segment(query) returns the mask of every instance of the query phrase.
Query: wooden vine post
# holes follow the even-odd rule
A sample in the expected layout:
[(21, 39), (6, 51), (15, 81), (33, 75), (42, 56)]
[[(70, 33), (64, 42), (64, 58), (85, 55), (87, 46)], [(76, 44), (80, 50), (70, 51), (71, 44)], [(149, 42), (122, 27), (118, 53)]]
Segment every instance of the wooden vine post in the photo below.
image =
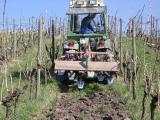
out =
[(152, 92), (151, 97), (151, 101), (150, 105), (151, 117), (150, 119), (153, 120), (157, 120), (156, 117), (156, 109), (158, 106), (158, 93), (154, 94)]
[(33, 27), (34, 23), (34, 17), (32, 17), (31, 24), (31, 44), (33, 47), (34, 35), (34, 25)]
[(158, 44), (159, 37), (158, 34), (158, 18), (156, 21), (156, 42), (154, 42), (158, 45), (156, 47), (157, 49), (157, 53), (158, 51), (159, 42)]
[[(143, 30), (143, 17), (141, 16), (140, 29), (140, 33), (142, 38)], [(141, 38), (141, 40), (142, 40), (142, 39)]]
[(8, 58), (9, 60), (7, 51), (9, 40), (9, 29), (8, 22), (8, 18), (6, 18), (6, 26), (5, 39), (6, 39), (5, 42), (5, 48), (6, 46), (5, 51), (5, 56), (7, 60)]
[(55, 60), (54, 62), (55, 58), (55, 35), (54, 31), (55, 33), (54, 28), (54, 20), (52, 20), (52, 49), (51, 53), (52, 65), (53, 72), (54, 72), (55, 64)]
[(49, 34), (51, 40), (52, 37), (52, 18), (50, 16), (49, 23)]
[(115, 15), (114, 20), (114, 41), (115, 47), (115, 51), (117, 51), (117, 17)]
[[(146, 73), (144, 73), (145, 77), (145, 83), (144, 94), (142, 102), (142, 114), (141, 119), (143, 120), (145, 118), (145, 114), (147, 110), (146, 111), (146, 107), (147, 101), (151, 93), (151, 80), (148, 74), (147, 76)], [(145, 70), (145, 72), (146, 72), (146, 71)]]
[(109, 32), (110, 30), (110, 16), (108, 14), (108, 25), (107, 23), (108, 27)]
[(5, 55), (5, 48), (6, 50), (5, 45), (5, 18), (6, 10), (6, 6), (7, 0), (4, 0), (3, 11), (3, 35), (1, 45), (2, 45), (1, 52), (2, 55)]
[(122, 61), (123, 63), (122, 56), (122, 19), (120, 19), (120, 70), (122, 73), (122, 63), (123, 65)]
[(40, 65), (41, 67), (41, 56), (42, 42), (42, 30), (43, 28), (42, 23), (42, 19), (39, 20), (38, 31), (38, 44), (37, 59), (37, 75), (36, 90), (36, 97), (38, 97), (40, 93), (40, 85), (41, 73), (40, 75), (41, 70)]
[(133, 19), (132, 22), (132, 89), (133, 97), (134, 101), (136, 98), (136, 81), (137, 77), (136, 72), (136, 60), (137, 62), (136, 58), (137, 60), (136, 46), (136, 29), (135, 25), (136, 27), (135, 23), (135, 19)]
[(17, 58), (16, 57), (17, 44), (16, 37), (16, 22), (14, 18), (13, 23), (13, 59)]
[(158, 112), (160, 112), (160, 74), (158, 74)]
[(128, 25), (129, 23), (128, 30), (128, 37), (131, 38), (131, 20), (130, 18)]
[(32, 43), (31, 35), (32, 31), (31, 24), (31, 19), (29, 17), (29, 29), (28, 27), (29, 31), (28, 30), (29, 34), (29, 39), (28, 43), (31, 47), (32, 46), (31, 42)]
[(3, 93), (4, 85), (4, 77), (2, 77), (1, 90), (1, 97), (0, 101), (2, 101), (3, 97)]

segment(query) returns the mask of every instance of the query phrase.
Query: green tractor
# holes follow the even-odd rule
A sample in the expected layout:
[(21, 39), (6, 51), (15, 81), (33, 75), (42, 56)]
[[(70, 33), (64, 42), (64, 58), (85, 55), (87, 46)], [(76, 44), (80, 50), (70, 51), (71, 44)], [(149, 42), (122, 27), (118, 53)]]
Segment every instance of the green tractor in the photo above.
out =
[(112, 84), (113, 82), (116, 78), (116, 73), (118, 70), (118, 63), (119, 62), (115, 61), (113, 51), (112, 42), (109, 37), (107, 30), (107, 15), (106, 8), (104, 4), (103, 0), (71, 0), (69, 10), (67, 13), (68, 17), (68, 23), (67, 40), (64, 41), (63, 46), (63, 55), (62, 57), (55, 60), (55, 69), (59, 75), (63, 75), (66, 76), (68, 81), (71, 81), (77, 83), (78, 88), (82, 89), (84, 87), (85, 83), (85, 79), (90, 79), (97, 78), (99, 82), (100, 81), (105, 81), (109, 84)]

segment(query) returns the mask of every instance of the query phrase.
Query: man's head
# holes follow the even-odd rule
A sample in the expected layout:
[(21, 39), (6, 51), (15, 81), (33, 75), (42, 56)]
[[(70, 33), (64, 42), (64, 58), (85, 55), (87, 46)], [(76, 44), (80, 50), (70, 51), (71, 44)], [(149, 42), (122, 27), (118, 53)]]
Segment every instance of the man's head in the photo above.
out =
[(95, 18), (96, 14), (97, 13), (89, 13), (89, 15), (91, 18)]

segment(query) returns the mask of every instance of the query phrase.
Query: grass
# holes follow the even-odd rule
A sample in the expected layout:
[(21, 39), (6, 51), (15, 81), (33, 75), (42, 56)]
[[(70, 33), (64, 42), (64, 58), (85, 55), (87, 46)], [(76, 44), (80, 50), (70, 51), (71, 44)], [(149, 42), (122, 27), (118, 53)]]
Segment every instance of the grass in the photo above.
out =
[(55, 104), (54, 102), (53, 104), (55, 98), (57, 89), (56, 88), (56, 83), (55, 85), (54, 83), (46, 87), (45, 86), (41, 86), (41, 95), (36, 99), (31, 100), (33, 101), (28, 100), (28, 95), (26, 94), (21, 97), (21, 98), (23, 97), (22, 101), (20, 101), (19, 106), (17, 110), (16, 119), (19, 120), (30, 120), (35, 117), (39, 117), (37, 116), (40, 115), (43, 109), (49, 105), (50, 107), (50, 105), (54, 106)]
[[(142, 99), (144, 91), (144, 66), (147, 65), (146, 68), (147, 68), (146, 71), (153, 72), (157, 71), (155, 72), (159, 73), (160, 71), (160, 64), (156, 62), (156, 58), (157, 54), (154, 49), (149, 48), (148, 46), (144, 46), (144, 45), (143, 41), (136, 41), (137, 48), (138, 64), (140, 64), (140, 69), (138, 73), (137, 86), (137, 100), (135, 101), (131, 101), (130, 100), (131, 96), (130, 92), (128, 90), (125, 86), (119, 84), (115, 84), (112, 86), (114, 91), (118, 93), (124, 100), (126, 97), (128, 102), (129, 100), (128, 108), (130, 109), (128, 109), (132, 114), (134, 120), (139, 120), (141, 116), (142, 108)], [(126, 39), (124, 40), (123, 41), (123, 45), (125, 45), (130, 54), (131, 52), (132, 41), (130, 39)], [(150, 103), (150, 97), (147, 102), (147, 103), (146, 107), (147, 105), (146, 118), (144, 119), (149, 120), (150, 118), (150, 109), (149, 111)], [(153, 86), (153, 91), (157, 91), (158, 83), (157, 78), (156, 80), (156, 76), (153, 80), (152, 84)], [(160, 115), (157, 111), (157, 120), (160, 119)], [(145, 53), (148, 53), (144, 55), (144, 47), (145, 49)], [(144, 56), (145, 58), (145, 64), (144, 61)]]
[[(49, 105), (55, 105), (55, 99), (54, 101), (57, 91), (58, 93), (58, 86), (54, 79), (50, 79), (50, 85), (49, 83), (47, 87), (43, 84), (41, 84), (41, 94), (36, 100), (35, 97), (35, 87), (32, 89), (34, 89), (32, 95), (33, 93), (33, 99), (31, 102), (29, 99), (29, 91), (28, 88), (22, 96), (21, 94), (19, 101), (16, 113), (15, 115), (11, 115), (10, 119), (23, 120), (29, 120), (33, 117), (41, 114), (42, 110)], [(19, 72), (25, 69), (26, 63), (28, 66), (28, 70), (29, 72), (32, 68), (36, 68), (36, 51), (37, 53), (36, 45), (35, 47), (28, 50), (27, 53), (16, 59), (11, 61), (7, 64), (7, 75), (11, 74), (13, 77), (13, 85), (14, 89), (18, 87), (19, 85)], [(0, 119), (4, 119), (5, 115), (5, 107), (1, 106), (0, 109)], [(23, 76), (20, 82), (20, 84), (21, 88), (24, 85), (29, 84), (29, 83)], [(43, 63), (47, 58), (46, 53), (45, 54), (45, 49), (43, 49), (42, 53), (45, 59), (43, 59)], [(3, 95), (3, 97), (9, 95), (4, 86)], [(9, 78), (8, 79), (8, 87), (11, 92), (11, 86)], [(1, 82), (0, 84), (1, 86)]]

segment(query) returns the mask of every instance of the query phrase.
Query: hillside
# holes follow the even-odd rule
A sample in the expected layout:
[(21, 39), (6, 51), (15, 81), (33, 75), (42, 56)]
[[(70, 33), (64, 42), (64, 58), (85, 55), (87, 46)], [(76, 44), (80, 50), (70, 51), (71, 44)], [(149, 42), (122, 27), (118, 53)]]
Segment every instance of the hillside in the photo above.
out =
[[(47, 85), (45, 83), (43, 70), (42, 69), (41, 88), (41, 92), (39, 97), (35, 100), (35, 88), (33, 85), (32, 92), (32, 98), (30, 101), (30, 88), (28, 87), (20, 97), (17, 104), (16, 113), (11, 112), (10, 119), (24, 120), (35, 119), (42, 119), (40, 120), (49, 119), (73, 119), (79, 120), (84, 119), (90, 119), (115, 120), (119, 119), (126, 120), (130, 120), (128, 119), (138, 120), (141, 118), (142, 110), (142, 103), (144, 91), (144, 80), (143, 76), (144, 72), (144, 45), (142, 41), (137, 41), (137, 45), (138, 63), (141, 66), (138, 72), (137, 87), (136, 85), (137, 91), (137, 97), (136, 101), (132, 100), (132, 94), (128, 87), (128, 84), (124, 83), (123, 78), (120, 73), (117, 80), (113, 85), (109, 85), (96, 82), (98, 81), (88, 83), (83, 90), (79, 90), (76, 88), (70, 88), (69, 90), (65, 89), (65, 84), (63, 87), (62, 81), (54, 77), (49, 79)], [(23, 74), (21, 76), (21, 80), (19, 77), (20, 73), (25, 70), (26, 63), (28, 72), (33, 70), (33, 68), (36, 68), (36, 47), (34, 47), (28, 50), (27, 50), (26, 54), (23, 55), (14, 60), (8, 62), (7, 67), (7, 74), (12, 76), (13, 84), (11, 84), (11, 80), (8, 78), (8, 85), (9, 91), (15, 90), (18, 86), (21, 87), (25, 85), (29, 85), (30, 84)], [(155, 61), (156, 56), (156, 52), (151, 48), (145, 46), (146, 53), (145, 58), (148, 69), (158, 71), (156, 72), (160, 71), (160, 66), (159, 61)], [(129, 56), (131, 56), (129, 51), (131, 50), (131, 40), (126, 38), (123, 40), (123, 44), (128, 50)], [(150, 98), (149, 96), (146, 109), (145, 120), (150, 120)], [(1, 105), (0, 110), (0, 119), (5, 119), (5, 107)], [(45, 49), (45, 46), (43, 46), (43, 56), (44, 54), (43, 65), (48, 59)], [(3, 87), (3, 97), (7, 96), (8, 94), (7, 90)], [(160, 120), (160, 114), (156, 111), (157, 120)], [(157, 80), (153, 81), (156, 91), (156, 86)], [(50, 46), (50, 42), (48, 39), (46, 42), (48, 46)], [(11, 107), (12, 112), (14, 107)], [(2, 86), (2, 82), (1, 81), (0, 86)], [(49, 61), (48, 65), (51, 63)], [(35, 81), (32, 82), (35, 83)]]

